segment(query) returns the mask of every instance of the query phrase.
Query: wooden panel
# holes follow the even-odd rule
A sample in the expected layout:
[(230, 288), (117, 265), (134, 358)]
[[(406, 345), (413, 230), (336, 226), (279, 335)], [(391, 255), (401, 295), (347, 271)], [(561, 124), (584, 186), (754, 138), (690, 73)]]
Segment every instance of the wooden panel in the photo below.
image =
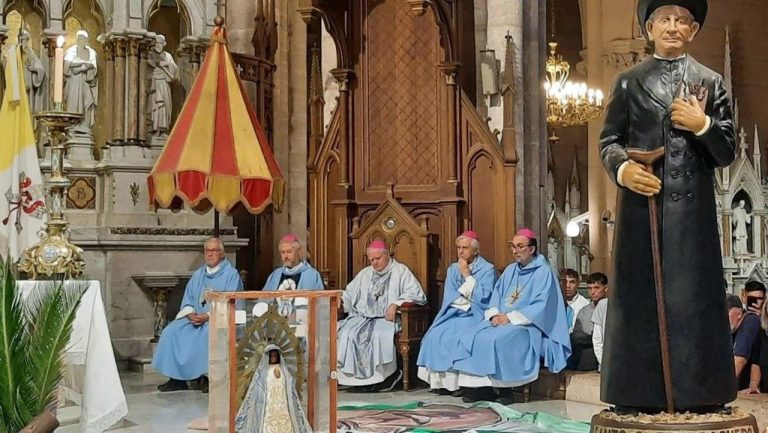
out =
[(365, 66), (366, 100), (367, 160), (368, 186), (383, 186), (388, 182), (393, 182), (401, 186), (436, 186), (439, 180), (438, 129), (438, 96), (443, 87), (437, 66), (441, 59), (439, 40), (439, 31), (431, 15), (413, 16), (407, 1), (384, 1), (371, 9), (365, 22)]

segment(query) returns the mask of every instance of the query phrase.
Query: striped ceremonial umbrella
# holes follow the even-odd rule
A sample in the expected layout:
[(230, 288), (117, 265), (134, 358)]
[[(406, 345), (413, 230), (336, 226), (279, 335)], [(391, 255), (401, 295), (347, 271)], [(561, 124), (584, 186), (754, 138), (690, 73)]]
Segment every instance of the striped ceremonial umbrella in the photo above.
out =
[(186, 202), (199, 214), (214, 208), (217, 212), (228, 213), (240, 203), (251, 213), (259, 214), (271, 203), (277, 208), (282, 204), (284, 189), (284, 178), (269, 146), (264, 132), (247, 97), (228, 49), (222, 19), (217, 17), (209, 48), (191, 91), (168, 138), (166, 145), (148, 178), (150, 203), (156, 207), (178, 209)]

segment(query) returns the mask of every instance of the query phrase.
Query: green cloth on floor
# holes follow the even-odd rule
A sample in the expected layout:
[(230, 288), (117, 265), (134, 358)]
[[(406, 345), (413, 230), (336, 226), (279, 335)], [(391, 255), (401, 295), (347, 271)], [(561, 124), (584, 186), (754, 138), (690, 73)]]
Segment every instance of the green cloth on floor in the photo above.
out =
[[(563, 419), (544, 412), (521, 412), (500, 404), (491, 402), (479, 402), (469, 406), (449, 405), (460, 409), (487, 408), (497, 413), (502, 422), (491, 425), (483, 425), (473, 426), (471, 430), (478, 433), (502, 431), (498, 429), (503, 422), (505, 431), (561, 433), (588, 433), (590, 429), (589, 423)], [(436, 405), (422, 402), (413, 402), (402, 405), (372, 404), (362, 405), (347, 405), (338, 407), (338, 411), (363, 411), (367, 410), (376, 411), (413, 411), (417, 412), (422, 408)], [(427, 426), (413, 427), (409, 432), (420, 433), (429, 433), (443, 431), (436, 429), (431, 429)], [(339, 413), (339, 418), (344, 419), (343, 413)]]

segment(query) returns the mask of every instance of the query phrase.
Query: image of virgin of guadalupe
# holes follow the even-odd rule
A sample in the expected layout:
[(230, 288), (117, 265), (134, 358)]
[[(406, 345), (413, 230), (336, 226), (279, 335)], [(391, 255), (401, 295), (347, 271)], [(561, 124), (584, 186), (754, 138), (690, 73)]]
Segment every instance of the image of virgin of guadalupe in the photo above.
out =
[(235, 432), (240, 433), (312, 433), (312, 429), (307, 420), (296, 387), (295, 379), (291, 375), (288, 368), (282, 364), (281, 350), (278, 346), (269, 344), (266, 348), (247, 390), (246, 394), (235, 418)]

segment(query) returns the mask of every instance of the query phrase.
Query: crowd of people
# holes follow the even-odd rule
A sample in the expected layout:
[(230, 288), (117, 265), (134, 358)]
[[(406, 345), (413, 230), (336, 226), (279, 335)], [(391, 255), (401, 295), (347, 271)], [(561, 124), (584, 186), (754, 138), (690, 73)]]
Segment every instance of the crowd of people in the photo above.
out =
[[(514, 260), (499, 276), (496, 267), (480, 255), (480, 244), (475, 231), (466, 231), (456, 238), (456, 260), (447, 270), (443, 290), (443, 303), (423, 340), (418, 355), (418, 375), (436, 394), (460, 396), (467, 402), (482, 401), (513, 402), (513, 389), (537, 380), (541, 367), (555, 373), (565, 370), (601, 371), (609, 291), (608, 276), (598, 271), (586, 277), (586, 291), (582, 287), (581, 275), (573, 269), (562, 269), (562, 284), (545, 257), (539, 253), (537, 235), (529, 229), (520, 229), (511, 243)], [(338, 383), (351, 392), (391, 391), (402, 381), (402, 371), (398, 368), (394, 337), (400, 329), (398, 310), (404, 303), (426, 304), (425, 290), (409, 268), (395, 259), (383, 241), (375, 239), (366, 250), (369, 266), (361, 270), (343, 291), (338, 337)], [(162, 333), (152, 366), (170, 379), (158, 387), (161, 392), (199, 388), (207, 393), (207, 335), (208, 307), (205, 302), (205, 292), (211, 290), (231, 291), (242, 290), (242, 283), (236, 270), (224, 257), (224, 244), (214, 237), (205, 243), (205, 264), (193, 276), (188, 285), (178, 314)], [(753, 280), (746, 283), (742, 296), (729, 295), (727, 302), (733, 341), (734, 366), (740, 389), (745, 393), (759, 393), (768, 390), (768, 315), (765, 284)], [(268, 278), (262, 290), (323, 290), (323, 282), (319, 273), (302, 256), (302, 245), (295, 236), (289, 234), (280, 239), (279, 250), (282, 263)], [(280, 304), (280, 314), (291, 314), (296, 307)]]

